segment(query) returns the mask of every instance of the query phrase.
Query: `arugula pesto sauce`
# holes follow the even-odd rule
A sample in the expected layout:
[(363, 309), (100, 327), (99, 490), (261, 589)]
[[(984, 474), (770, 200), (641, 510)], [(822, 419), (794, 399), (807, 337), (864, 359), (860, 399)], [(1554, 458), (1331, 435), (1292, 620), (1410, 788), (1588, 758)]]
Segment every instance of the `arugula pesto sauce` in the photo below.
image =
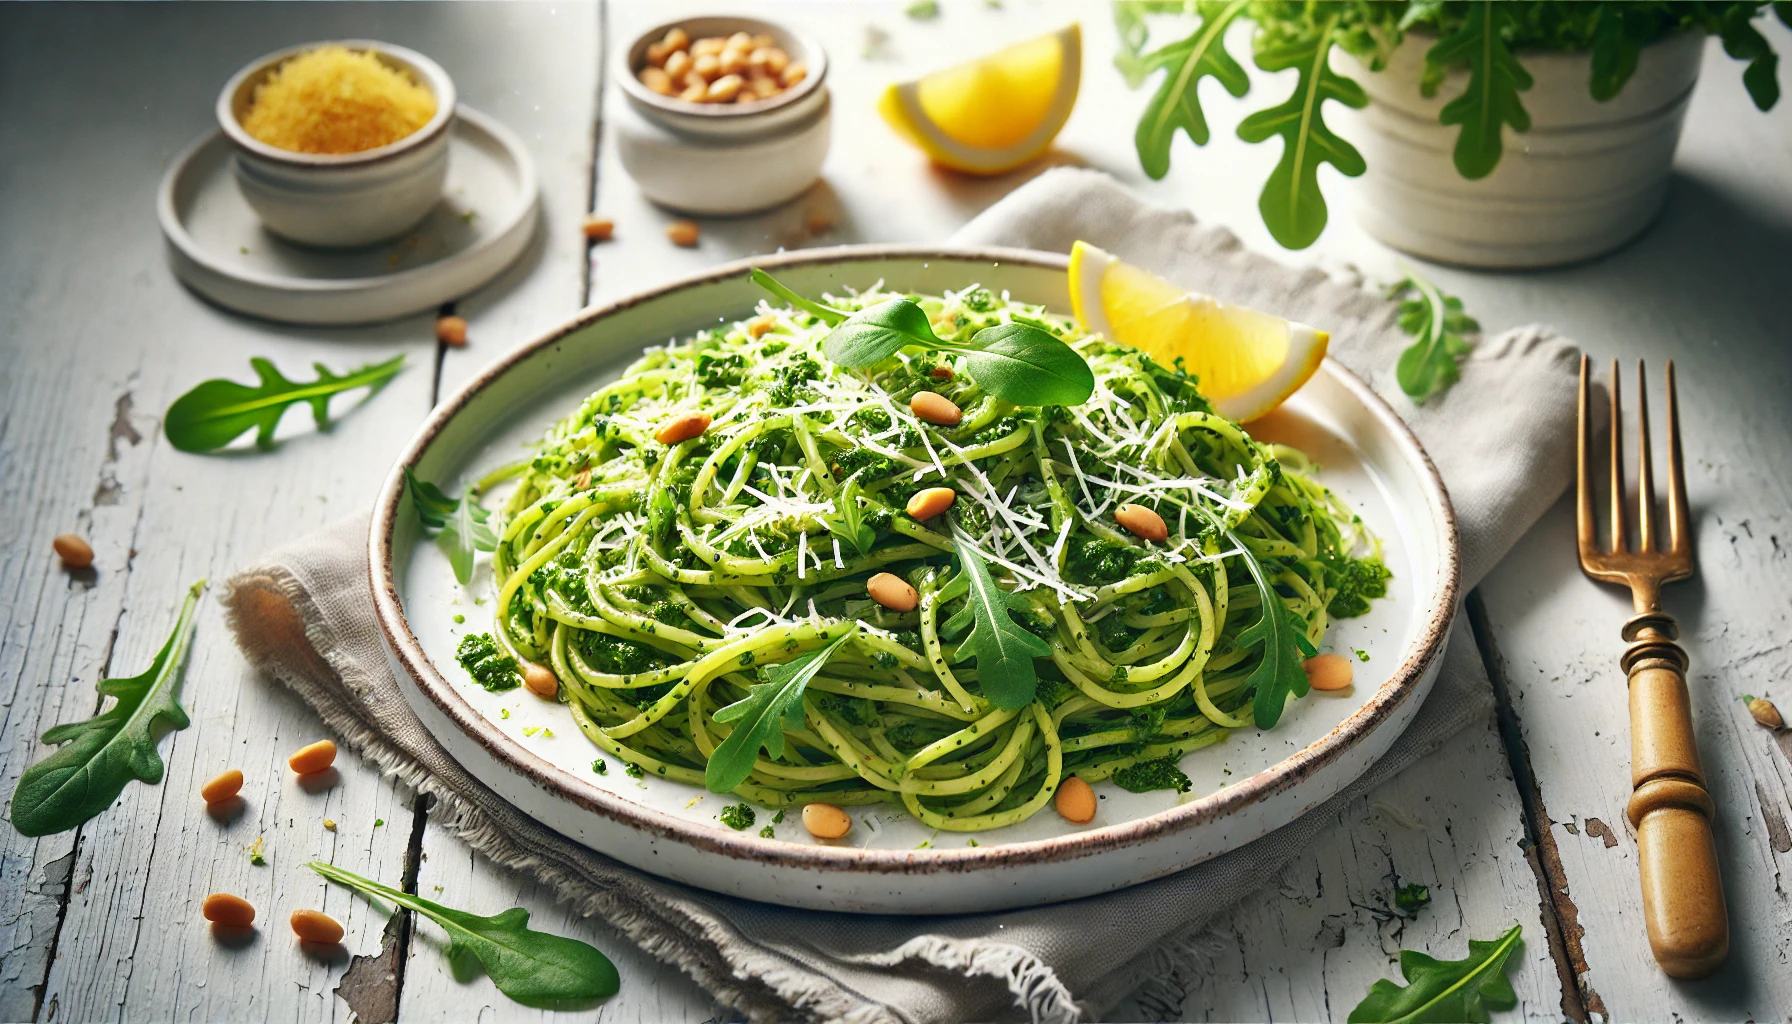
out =
[[(1240, 727), (1273, 725), (1286, 700), (1307, 690), (1299, 665), (1335, 615), (1358, 614), (1387, 587), (1375, 542), (1294, 450), (1260, 444), (1210, 409), (1190, 376), (978, 287), (942, 296), (912, 296), (942, 342), (968, 347), (978, 331), (1018, 321), (1063, 340), (1095, 375), (1094, 393), (1078, 406), (1018, 406), (982, 391), (965, 355), (911, 346), (858, 371), (832, 364), (822, 348), (832, 326), (811, 310), (763, 305), (759, 316), (653, 350), (548, 431), (496, 520), (494, 650), (467, 648), (486, 685), (510, 683), (508, 656), (551, 666), (581, 731), (629, 772), (713, 787), (761, 805), (899, 803), (930, 828), (971, 832), (1017, 823), (1044, 808), (1068, 773), (1096, 782), (1124, 771), (1127, 787), (1186, 789), (1176, 760)], [(875, 572), (893, 572), (916, 587), (918, 608), (898, 613), (870, 601), (864, 583)], [(1147, 545), (1117, 525), (1113, 513), (1124, 502), (1152, 507), (1170, 527), (1167, 542)], [(961, 424), (942, 428), (915, 418), (908, 403), (921, 390), (937, 392), (964, 410)], [(957, 492), (949, 512), (919, 523), (904, 512), (911, 494), (939, 485)], [(653, 439), (661, 424), (691, 412), (712, 417), (706, 433), (670, 446)], [(825, 300), (834, 318), (896, 297), (876, 290)]]

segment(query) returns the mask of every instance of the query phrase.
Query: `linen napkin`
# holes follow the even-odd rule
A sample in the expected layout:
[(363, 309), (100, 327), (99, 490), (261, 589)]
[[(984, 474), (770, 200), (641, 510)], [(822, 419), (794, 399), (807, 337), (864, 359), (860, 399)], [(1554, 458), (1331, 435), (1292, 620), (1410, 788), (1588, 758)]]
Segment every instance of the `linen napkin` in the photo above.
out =
[[(800, 911), (724, 897), (645, 875), (563, 837), (507, 804), (456, 764), (413, 716), (387, 667), (373, 618), (363, 516), (345, 520), (274, 552), (233, 579), (225, 599), (232, 629), (251, 664), (298, 692), (349, 745), (387, 774), (436, 799), (434, 817), (492, 860), (540, 878), (578, 912), (607, 922), (651, 954), (686, 971), (712, 995), (753, 1019), (920, 1023), (1005, 1019), (1068, 1022), (1094, 1017), (1142, 984), (1203, 970), (1215, 941), (1203, 933), (1210, 921), (1271, 880), (1348, 805), (1489, 712), (1492, 695), (1471, 636), (1459, 620), (1433, 691), (1389, 753), (1338, 796), (1274, 833), (1178, 874), (1098, 897), (1011, 912), (921, 918)], [(1080, 237), (1185, 286), (1332, 329), (1331, 353), (1366, 379), (1408, 420), (1441, 470), (1455, 504), (1462, 542), (1464, 591), (1471, 587), (1567, 487), (1578, 353), (1545, 327), (1521, 327), (1479, 344), (1450, 392), (1417, 408), (1394, 387), (1391, 367), (1409, 339), (1394, 325), (1395, 305), (1346, 274), (1291, 268), (1246, 250), (1230, 232), (1139, 201), (1105, 174), (1061, 168), (1040, 176), (975, 218), (952, 241), (1065, 251)]]

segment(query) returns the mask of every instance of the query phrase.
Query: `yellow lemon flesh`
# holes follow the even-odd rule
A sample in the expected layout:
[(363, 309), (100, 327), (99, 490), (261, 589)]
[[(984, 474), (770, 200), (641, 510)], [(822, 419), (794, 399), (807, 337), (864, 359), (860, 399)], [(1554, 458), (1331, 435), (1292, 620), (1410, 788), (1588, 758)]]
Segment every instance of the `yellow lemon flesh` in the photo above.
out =
[(879, 100), (879, 111), (892, 127), (942, 165), (972, 174), (991, 175), (1009, 171), (1044, 152), (1069, 118), (1080, 84), (1081, 45), (1080, 26), (1073, 24), (1064, 30), (1014, 45), (986, 57), (932, 74), (919, 80), (890, 86)]
[(1315, 328), (1180, 288), (1079, 240), (1071, 250), (1069, 288), (1073, 312), (1085, 329), (1140, 350), (1168, 367), (1182, 359), (1182, 368), (1197, 378), (1199, 389), (1222, 415), (1237, 421), (1253, 420), (1280, 405), (1311, 377), (1325, 357), (1329, 334)]

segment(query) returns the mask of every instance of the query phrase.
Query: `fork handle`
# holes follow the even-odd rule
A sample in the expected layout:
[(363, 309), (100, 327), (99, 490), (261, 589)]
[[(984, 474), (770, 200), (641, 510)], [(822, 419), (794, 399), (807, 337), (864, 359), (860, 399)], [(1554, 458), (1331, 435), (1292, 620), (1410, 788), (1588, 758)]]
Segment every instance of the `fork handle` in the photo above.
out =
[(1706, 788), (1695, 740), (1685, 676), (1687, 656), (1673, 641), (1676, 631), (1673, 620), (1662, 612), (1640, 614), (1625, 626), (1625, 638), (1634, 641), (1620, 660), (1629, 680), (1633, 792), (1626, 811), (1636, 831), (1645, 920), (1653, 954), (1667, 975), (1687, 979), (1705, 977), (1721, 964), (1729, 951), (1729, 929), (1712, 828), (1714, 806)]

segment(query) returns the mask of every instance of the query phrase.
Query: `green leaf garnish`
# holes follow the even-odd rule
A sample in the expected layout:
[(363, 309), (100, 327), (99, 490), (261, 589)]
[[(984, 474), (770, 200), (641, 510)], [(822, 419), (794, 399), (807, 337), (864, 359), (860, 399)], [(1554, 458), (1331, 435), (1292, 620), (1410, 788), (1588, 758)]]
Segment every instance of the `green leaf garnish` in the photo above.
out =
[[(823, 352), (832, 363), (847, 369), (862, 370), (878, 365), (906, 347), (964, 354), (970, 377), (988, 394), (1017, 405), (1079, 405), (1093, 394), (1094, 376), (1083, 357), (1052, 333), (1030, 323), (1010, 322), (981, 329), (965, 343), (938, 338), (925, 311), (910, 298), (894, 297), (849, 315), (837, 310), (827, 311), (843, 318), (823, 342)], [(753, 280), (793, 304), (810, 303), (756, 269)]]
[(826, 323), (837, 326), (850, 316), (847, 312), (832, 308), (804, 297), (781, 283), (760, 268), (753, 268), (750, 275), (752, 282), (794, 307), (806, 311)]
[(963, 605), (944, 626), (953, 633), (972, 627), (959, 645), (958, 660), (976, 658), (977, 676), (985, 697), (998, 709), (1016, 709), (1033, 701), (1039, 681), (1032, 660), (1051, 655), (1051, 645), (1020, 625), (1009, 613), (1028, 609), (1025, 599), (998, 588), (974, 542), (954, 526), (953, 541), (968, 588)]
[(1226, 535), (1237, 548), (1258, 591), (1262, 613), (1258, 621), (1236, 634), (1235, 643), (1239, 649), (1261, 647), (1261, 659), (1246, 679), (1246, 685), (1254, 688), (1253, 716), (1257, 727), (1266, 730), (1272, 728), (1279, 719), (1289, 695), (1304, 696), (1310, 688), (1302, 661), (1318, 652), (1303, 632), (1305, 623), (1284, 604), (1272, 585), (1260, 561), (1235, 532), (1227, 530)]
[(1501, 31), (1509, 16), (1495, 0), (1481, 0), (1470, 5), (1463, 26), (1436, 42), (1426, 54), (1426, 64), (1440, 68), (1466, 62), (1471, 72), (1466, 90), (1442, 109), (1439, 119), (1443, 125), (1462, 125), (1452, 154), (1456, 168), (1465, 179), (1479, 179), (1491, 173), (1502, 155), (1502, 125), (1508, 125), (1521, 134), (1530, 128), (1530, 118), (1518, 94), (1532, 86), (1532, 78), (1504, 42)]
[(823, 342), (823, 352), (835, 364), (848, 369), (865, 369), (882, 362), (908, 345), (941, 350), (947, 344), (936, 336), (926, 313), (914, 301), (899, 297), (883, 301), (853, 314), (838, 326)]
[(96, 687), (101, 695), (117, 698), (112, 707), (86, 721), (59, 725), (42, 734), (44, 744), (69, 744), (22, 772), (11, 805), (11, 822), (22, 835), (36, 837), (72, 830), (109, 808), (133, 778), (154, 785), (163, 778), (164, 765), (156, 749), (157, 726), (184, 730), (190, 720), (176, 699), (179, 680), (195, 626), (195, 611), (205, 584), (203, 580), (191, 585), (173, 630), (147, 670), (134, 678), (100, 680)]
[(417, 478), (409, 467), (405, 467), (404, 473), (414, 506), (425, 528), (437, 530), (436, 541), (438, 547), (449, 559), (458, 582), (464, 586), (471, 581), (476, 551), (495, 551), (498, 538), (489, 524), (490, 511), (479, 505), (470, 486), (458, 501), (449, 497), (435, 485)]
[(326, 863), (313, 861), (308, 866), (322, 876), (366, 896), (377, 897), (430, 918), (450, 935), (448, 959), (456, 965), (475, 958), (499, 990), (522, 1005), (553, 1007), (608, 997), (619, 990), (619, 976), (612, 962), (597, 949), (582, 941), (528, 929), (529, 912), (520, 906), (489, 917), (458, 910), (380, 883)]
[(256, 386), (246, 385), (225, 378), (204, 381), (175, 400), (164, 416), (164, 433), (176, 449), (201, 454), (222, 448), (252, 428), (257, 431), (256, 444), (263, 449), (272, 448), (276, 428), (285, 411), (296, 403), (309, 403), (319, 430), (329, 426), (328, 401), (336, 394), (367, 386), (377, 392), (399, 371), (405, 358), (402, 354), (383, 363), (367, 365), (340, 377), (321, 364), (313, 364), (319, 375), (318, 380), (302, 384), (285, 379), (271, 361), (256, 356), (250, 363), (260, 380)]
[(784, 730), (801, 728), (804, 720), (802, 698), (806, 686), (840, 647), (858, 632), (856, 622), (827, 645), (784, 664), (766, 667), (762, 672), (765, 682), (750, 686), (748, 697), (719, 709), (714, 717), (717, 722), (741, 721), (708, 758), (705, 771), (705, 785), (711, 792), (728, 793), (747, 779), (762, 746), (773, 759), (782, 756), (785, 748)]
[(1255, 144), (1278, 134), (1285, 140), (1282, 156), (1265, 185), (1258, 204), (1266, 226), (1279, 243), (1290, 249), (1306, 248), (1316, 240), (1327, 224), (1328, 210), (1317, 180), (1319, 164), (1329, 162), (1342, 174), (1353, 177), (1363, 174), (1366, 164), (1356, 148), (1335, 134), (1323, 121), (1322, 105), (1332, 99), (1354, 108), (1366, 107), (1369, 98), (1359, 84), (1332, 71), (1328, 62), (1339, 17), (1334, 14), (1314, 34), (1276, 39), (1259, 47), (1254, 57), (1258, 67), (1270, 72), (1296, 68), (1299, 78), (1294, 91), (1284, 103), (1249, 115), (1238, 126), (1238, 137)]
[(1397, 311), (1397, 324), (1416, 340), (1401, 353), (1396, 365), (1396, 379), (1402, 390), (1418, 404), (1445, 390), (1459, 378), (1459, 362), (1472, 347), (1463, 335), (1480, 331), (1480, 324), (1465, 313), (1460, 299), (1445, 295), (1421, 275), (1413, 274), (1390, 290), (1390, 298), (1404, 298)]
[(851, 545), (858, 555), (862, 556), (868, 553), (875, 543), (876, 537), (875, 531), (863, 523), (863, 513), (858, 504), (860, 491), (858, 479), (866, 470), (861, 469), (848, 477), (835, 497), (834, 503), (839, 514), (838, 520), (823, 520), (829, 532), (843, 542)]
[(1348, 1018), (1349, 1024), (1436, 1024), (1468, 1022), (1487, 1024), (1491, 1010), (1510, 1010), (1518, 1001), (1505, 970), (1508, 959), (1521, 945), (1521, 926), (1516, 926), (1494, 941), (1469, 940), (1469, 957), (1458, 961), (1440, 961), (1418, 951), (1403, 950), (1400, 955), (1401, 973), (1408, 983), (1403, 987), (1388, 979), (1378, 980)]
[[(1134, 88), (1151, 73), (1162, 69), (1165, 74), (1156, 92), (1147, 103), (1135, 132), (1135, 144), (1143, 169), (1152, 179), (1163, 179), (1169, 168), (1171, 142), (1179, 128), (1197, 145), (1206, 145), (1210, 133), (1197, 91), (1202, 78), (1210, 75), (1235, 97), (1244, 97), (1250, 86), (1248, 75), (1223, 47), (1224, 30), (1245, 7), (1248, 0), (1207, 0), (1197, 5), (1200, 21), (1198, 28), (1186, 38), (1129, 61), (1116, 60)], [(1133, 6), (1123, 2), (1116, 5), (1116, 19), (1125, 34), (1122, 39), (1137, 39), (1134, 50), (1143, 45), (1145, 28), (1142, 21), (1133, 22), (1120, 12), (1131, 10)]]
[(1048, 332), (1027, 324), (1009, 323), (983, 328), (972, 337), (970, 346), (948, 345), (943, 348), (968, 355), (967, 369), (973, 381), (986, 392), (1017, 405), (1080, 405), (1092, 396), (1095, 380), (1087, 362), (1071, 347)]

